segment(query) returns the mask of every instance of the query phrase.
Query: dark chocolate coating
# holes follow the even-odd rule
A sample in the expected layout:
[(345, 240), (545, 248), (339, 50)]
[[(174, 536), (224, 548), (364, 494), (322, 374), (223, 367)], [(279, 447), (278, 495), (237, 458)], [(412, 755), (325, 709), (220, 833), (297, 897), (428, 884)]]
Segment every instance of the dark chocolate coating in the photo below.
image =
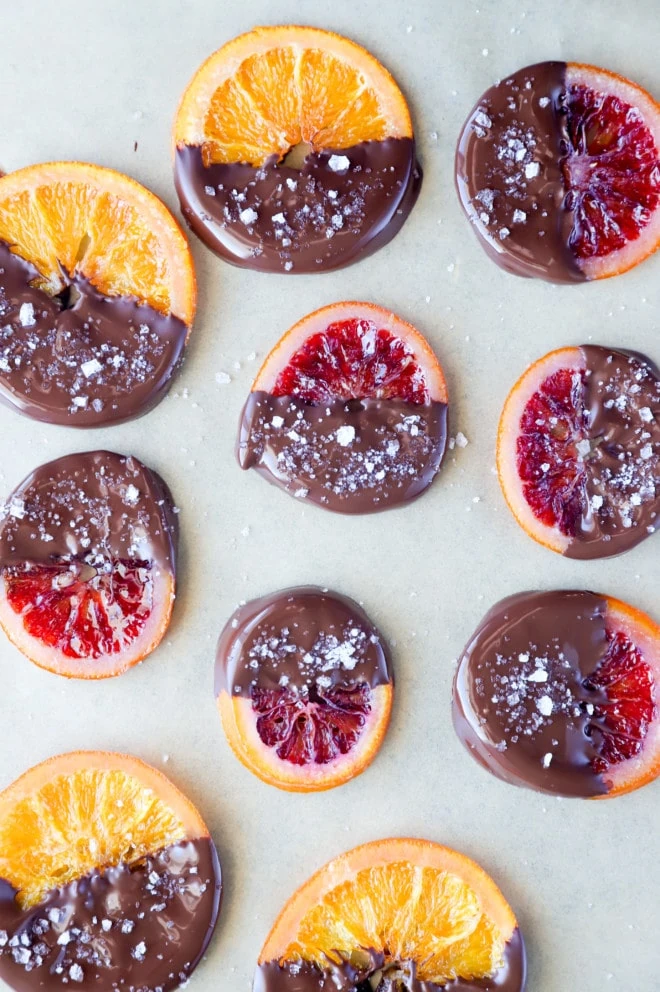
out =
[(584, 798), (605, 794), (608, 788), (601, 775), (596, 773), (591, 763), (598, 757), (604, 721), (597, 708), (608, 700), (604, 690), (584, 684), (607, 656), (606, 599), (589, 591), (559, 591), (519, 593), (496, 604), (486, 615), (471, 638), (459, 660), (453, 688), (453, 720), (457, 734), (474, 758), (494, 775), (510, 783), (552, 794)]
[(550, 61), (529, 66), (509, 76), (485, 92), (468, 117), (458, 141), (455, 167), (457, 191), (464, 210), (487, 253), (505, 270), (520, 276), (535, 277), (558, 283), (580, 282), (585, 279), (568, 244), (574, 218), (565, 205), (566, 190), (561, 164), (568, 151), (566, 124), (566, 62)]
[[(585, 460), (585, 491), (582, 516), (575, 534), (565, 553), (568, 558), (591, 559), (620, 554), (633, 548), (657, 529), (660, 509), (660, 371), (645, 355), (586, 344), (581, 349), (585, 357), (587, 373), (583, 399), (588, 438), (593, 448)], [(603, 504), (594, 509), (593, 499)]]
[(162, 478), (135, 458), (106, 451), (94, 451), (69, 455), (40, 466), (23, 481), (0, 508), (0, 567), (28, 562), (34, 563), (78, 559), (93, 565), (99, 559), (140, 559), (152, 561), (156, 568), (175, 574), (178, 525), (171, 494)]
[(68, 304), (31, 284), (40, 276), (36, 268), (0, 243), (0, 401), (39, 421), (75, 427), (98, 427), (141, 416), (163, 398), (181, 358), (189, 329), (178, 317), (162, 314), (130, 297), (103, 296), (80, 274), (67, 279)]
[(269, 481), (297, 497), (337, 512), (348, 513), (366, 513), (384, 510), (415, 498), (428, 488), (440, 468), (447, 442), (447, 405), (443, 403), (412, 404), (399, 400), (362, 399), (310, 405), (293, 396), (276, 397), (261, 390), (250, 393), (242, 414), (237, 451), (238, 462), (244, 470), (253, 467)]
[[(347, 963), (339, 965), (328, 962), (327, 969), (322, 970), (313, 965), (301, 962), (282, 966), (277, 962), (271, 962), (258, 966), (253, 985), (253, 992), (372, 992), (373, 987), (368, 978), (383, 967), (384, 956), (369, 950), (369, 955), (372, 959), (368, 968), (358, 970)], [(526, 953), (520, 929), (516, 928), (505, 947), (503, 965), (494, 975), (486, 979), (455, 979), (441, 986), (435, 983), (420, 980), (416, 977), (414, 964), (403, 962), (388, 974), (386, 969), (383, 980), (386, 984), (378, 984), (377, 992), (398, 992), (399, 988), (410, 992), (439, 992), (443, 990), (461, 990), (465, 992), (524, 992), (526, 985)], [(396, 978), (403, 982), (402, 986), (397, 984)]]
[(353, 600), (334, 592), (310, 586), (288, 589), (250, 601), (236, 610), (223, 629), (218, 643), (215, 668), (215, 694), (224, 691), (249, 698), (252, 688), (273, 689), (285, 684), (298, 687), (311, 686), (321, 677), (326, 688), (351, 681), (367, 683), (371, 688), (393, 682), (389, 651), (381, 635), (362, 608)]
[(150, 856), (134, 868), (123, 865), (101, 869), (48, 893), (39, 904), (24, 912), (16, 905), (14, 888), (0, 880), (0, 977), (17, 992), (60, 992), (64, 988), (93, 989), (97, 992), (116, 992), (120, 989), (167, 992), (186, 982), (206, 950), (216, 924), (221, 898), (221, 872), (216, 850), (210, 838), (178, 842)]
[[(416, 202), (422, 179), (413, 138), (389, 138), (358, 144), (350, 148), (308, 153), (300, 169), (277, 163), (274, 157), (259, 168), (240, 163), (204, 165), (202, 148), (190, 146), (177, 147), (175, 155), (175, 182), (184, 218), (201, 240), (220, 257), (237, 265), (265, 271), (295, 274), (328, 271), (350, 264), (386, 245), (399, 231)], [(335, 171), (330, 164), (339, 162), (344, 166)]]

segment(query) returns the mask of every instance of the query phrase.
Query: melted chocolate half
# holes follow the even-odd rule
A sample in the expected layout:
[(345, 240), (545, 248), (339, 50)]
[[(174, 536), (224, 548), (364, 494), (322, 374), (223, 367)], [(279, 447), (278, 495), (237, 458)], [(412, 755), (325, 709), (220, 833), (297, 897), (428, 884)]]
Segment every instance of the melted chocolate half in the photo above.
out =
[(174, 315), (164, 316), (149, 306), (129, 297), (102, 296), (81, 274), (68, 278), (66, 290), (55, 298), (33, 284), (41, 276), (34, 266), (11, 252), (6, 244), (0, 241), (0, 400), (37, 420), (74, 427), (98, 427), (143, 415), (162, 398), (181, 359), (188, 332), (186, 325)]
[(581, 591), (526, 592), (506, 599), (492, 607), (473, 635), (461, 656), (454, 683), (453, 716), (456, 733), (477, 761), (495, 775), (507, 782), (558, 795), (585, 797), (601, 795), (608, 791), (602, 776), (594, 771), (594, 762), (600, 757), (607, 716), (607, 694), (590, 679), (607, 656), (606, 600), (594, 593)]
[(447, 442), (447, 405), (437, 402), (421, 405), (390, 399), (337, 400), (329, 404), (311, 405), (293, 396), (276, 397), (263, 391), (255, 391), (250, 393), (242, 414), (237, 451), (239, 463), (243, 469), (254, 468), (271, 482), (300, 499), (343, 513), (366, 513), (384, 510), (415, 498), (428, 488), (440, 468)]
[(274, 157), (259, 168), (244, 164), (205, 164), (202, 147), (178, 147), (175, 154), (175, 182), (184, 216), (189, 226), (209, 248), (226, 260), (243, 267), (294, 274), (329, 271), (349, 264), (387, 244), (398, 232), (416, 202), (422, 180), (413, 138), (388, 138), (381, 141), (369, 141), (344, 149), (310, 152), (299, 169), (278, 163)]
[(583, 398), (586, 433), (591, 449), (584, 457), (585, 485), (581, 517), (565, 554), (570, 558), (591, 559), (620, 554), (634, 547), (656, 530), (660, 508), (660, 371), (645, 355), (585, 344), (581, 349), (585, 357), (587, 373)]
[[(526, 955), (521, 932), (516, 928), (504, 951), (504, 961), (497, 973), (486, 979), (455, 979), (441, 986), (436, 983), (418, 980), (414, 963), (403, 963), (383, 968), (384, 956), (373, 951), (366, 952), (371, 959), (369, 966), (359, 970), (347, 963), (337, 965), (329, 961), (326, 970), (304, 962), (289, 963), (283, 966), (274, 961), (258, 966), (252, 992), (439, 992), (443, 990), (461, 990), (465, 992), (524, 992), (526, 984)], [(375, 983), (372, 979), (380, 973), (380, 979)]]
[(348, 597), (312, 586), (292, 588), (256, 599), (237, 609), (222, 631), (217, 648), (215, 671), (215, 695), (223, 691), (248, 698), (255, 689), (268, 690), (289, 687), (302, 691), (323, 693), (337, 686), (359, 681), (372, 688), (393, 682), (389, 652), (383, 638), (361, 607)]
[(536, 277), (559, 283), (581, 281), (585, 278), (568, 246), (574, 219), (565, 204), (566, 189), (561, 164), (568, 152), (566, 124), (566, 62), (543, 62), (522, 69), (486, 91), (469, 115), (459, 139), (456, 156), (456, 183), (461, 203), (487, 253), (505, 270), (519, 276)]
[(0, 978), (18, 992), (60, 992), (65, 988), (93, 989), (97, 992), (167, 992), (185, 983), (205, 952), (217, 920), (221, 896), (221, 872), (216, 850), (210, 837), (169, 846), (135, 866), (121, 865), (98, 870), (51, 892), (37, 905), (28, 910), (20, 910), (15, 900), (16, 893), (9, 883), (0, 880)]

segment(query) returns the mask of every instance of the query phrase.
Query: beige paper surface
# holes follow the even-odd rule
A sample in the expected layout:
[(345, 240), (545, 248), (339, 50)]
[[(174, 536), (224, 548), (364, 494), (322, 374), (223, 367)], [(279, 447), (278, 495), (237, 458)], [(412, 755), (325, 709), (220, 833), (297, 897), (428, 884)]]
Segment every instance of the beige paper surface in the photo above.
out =
[[(603, 988), (655, 992), (660, 986), (657, 891), (660, 886), (659, 784), (612, 802), (588, 803), (549, 798), (503, 785), (476, 766), (455, 738), (450, 722), (450, 690), (454, 660), (486, 608), (504, 595), (532, 587), (586, 587), (625, 598), (660, 619), (658, 537), (618, 560), (584, 563), (564, 559), (536, 545), (519, 529), (504, 504), (493, 470), (496, 423), (505, 394), (527, 363), (554, 347), (591, 341), (641, 350), (660, 362), (660, 256), (627, 275), (595, 286), (558, 287), (508, 277), (486, 258), (460, 211), (453, 187), (453, 147), (464, 116), (493, 80), (528, 63), (551, 58), (601, 63), (660, 94), (657, 5), (651, 0), (585, 0), (572, 4), (534, 0), (408, 0), (334, 0), (333, 4), (296, 0), (97, 0), (29, 0), (3, 4), (0, 70), (0, 167), (8, 171), (32, 162), (70, 158), (97, 162), (128, 172), (176, 207), (170, 164), (170, 126), (179, 96), (195, 69), (214, 48), (258, 23), (307, 22), (345, 33), (370, 48), (398, 78), (412, 105), (425, 175), (420, 201), (402, 232), (388, 248), (343, 272), (307, 277), (271, 276), (230, 268), (193, 239), (199, 286), (199, 311), (184, 368), (166, 400), (146, 418), (120, 427), (86, 432), (43, 426), (0, 409), (0, 490), (4, 495), (36, 465), (70, 451), (105, 447), (139, 456), (168, 479), (181, 510), (182, 550), (179, 600), (164, 646), (134, 671), (103, 684), (68, 683), (33, 667), (0, 638), (0, 788), (32, 764), (61, 750), (104, 748), (131, 751), (166, 771), (200, 808), (217, 842), (225, 873), (225, 898), (217, 934), (192, 983), (198, 992), (249, 992), (256, 955), (282, 903), (317, 866), (354, 844), (389, 835), (422, 835), (462, 849), (493, 874), (514, 907), (528, 942), (531, 992), (602, 992)], [(452, 453), (428, 495), (407, 508), (365, 518), (342, 518), (305, 506), (237, 468), (233, 455), (237, 417), (259, 362), (287, 327), (310, 310), (338, 299), (370, 299), (401, 313), (427, 335), (445, 366), (451, 397), (451, 432), (464, 431), (470, 445)], [(297, 797), (267, 787), (239, 765), (227, 746), (214, 705), (212, 673), (216, 635), (238, 600), (302, 582), (328, 585), (359, 599), (394, 644), (397, 690), (391, 730), (375, 763), (360, 779), (326, 794)], [(215, 383), (220, 370), (232, 376), (230, 385)]]

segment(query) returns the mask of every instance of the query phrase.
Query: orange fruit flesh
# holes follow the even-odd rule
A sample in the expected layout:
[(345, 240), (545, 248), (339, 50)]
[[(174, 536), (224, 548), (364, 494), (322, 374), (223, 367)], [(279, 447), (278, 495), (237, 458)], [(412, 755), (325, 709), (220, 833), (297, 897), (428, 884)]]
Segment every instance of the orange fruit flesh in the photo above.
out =
[(403, 96), (389, 73), (365, 49), (333, 33), (310, 28), (289, 26), (260, 28), (235, 39), (210, 57), (197, 73), (183, 97), (175, 125), (175, 141), (179, 144), (202, 144), (204, 164), (239, 162), (261, 165), (273, 154), (281, 159), (291, 148), (304, 142), (316, 151), (325, 148), (345, 148), (363, 141), (412, 136), (409, 113)]
[(444, 985), (455, 978), (478, 979), (493, 975), (503, 963), (505, 946), (516, 926), (515, 917), (491, 879), (473, 862), (461, 855), (428, 841), (390, 840), (364, 845), (329, 863), (297, 892), (282, 912), (261, 952), (260, 963), (279, 959), (280, 963), (304, 960), (326, 969), (329, 960), (338, 964), (347, 961), (357, 967), (366, 965), (368, 951), (383, 952), (386, 965), (414, 961), (417, 979)]
[(37, 286), (51, 295), (61, 292), (75, 274), (84, 276), (103, 295), (132, 297), (163, 314), (173, 314), (190, 326), (195, 308), (195, 279), (188, 245), (175, 220), (158, 198), (134, 181), (112, 170), (80, 163), (63, 162), (28, 167), (0, 178), (0, 238), (17, 254), (34, 265), (40, 273)]
[(78, 752), (58, 756), (30, 770), (0, 794), (0, 878), (10, 883), (17, 892), (17, 902), (24, 909), (37, 905), (50, 890), (67, 884), (97, 869), (120, 864), (130, 865), (157, 851), (182, 840), (208, 836), (208, 831), (192, 804), (158, 771), (130, 756), (100, 752)]

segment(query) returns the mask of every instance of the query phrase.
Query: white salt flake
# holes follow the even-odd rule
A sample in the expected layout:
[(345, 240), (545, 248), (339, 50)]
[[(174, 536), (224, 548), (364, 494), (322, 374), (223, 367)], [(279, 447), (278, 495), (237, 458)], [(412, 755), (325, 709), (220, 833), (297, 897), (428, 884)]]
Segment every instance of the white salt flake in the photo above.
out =
[(355, 438), (355, 428), (350, 425), (343, 425), (336, 431), (336, 439), (338, 444), (344, 447), (352, 443)]
[(124, 497), (124, 501), (130, 505), (135, 505), (140, 498), (140, 491), (133, 484), (129, 484), (125, 492)]
[(540, 107), (544, 108), (548, 106), (550, 103), (550, 98), (546, 96), (539, 98), (538, 102)]
[(34, 307), (32, 303), (28, 302), (24, 302), (20, 307), (19, 314), (19, 321), (23, 327), (31, 327), (35, 325), (36, 321), (34, 313)]
[(525, 223), (527, 218), (526, 212), (520, 209), (515, 209), (512, 218), (512, 223), (517, 224)]
[(285, 224), (286, 220), (285, 215), (281, 212), (280, 212), (272, 216), (272, 221), (277, 224)]
[(524, 171), (526, 179), (532, 179), (539, 175), (540, 170), (540, 166), (538, 162), (532, 162), (525, 165)]
[(98, 372), (102, 371), (102, 364), (95, 358), (81, 364), (81, 369), (84, 375), (88, 378), (94, 375), (98, 374)]
[(107, 932), (112, 928), (112, 921), (109, 919), (103, 919), (101, 922), (102, 931)]
[(210, 196), (214, 196), (216, 195), (216, 191), (214, 187), (207, 184), (204, 188), (206, 194)]
[(596, 494), (591, 497), (591, 507), (594, 511), (598, 510), (602, 507), (604, 502), (604, 499), (600, 494)]
[(543, 716), (549, 716), (553, 713), (554, 705), (552, 699), (547, 694), (539, 698), (536, 702), (536, 707)]
[(9, 514), (15, 518), (22, 519), (25, 515), (25, 504), (23, 500), (14, 496), (9, 506)]
[(537, 683), (545, 683), (548, 679), (548, 674), (546, 670), (542, 668), (537, 668), (534, 672), (526, 676), (526, 681)]
[(215, 373), (215, 381), (219, 384), (227, 384), (231, 383), (231, 376), (227, 373), (223, 371)]
[(547, 769), (550, 765), (552, 761), (553, 757), (552, 753), (548, 752), (543, 757), (542, 762), (543, 768)]
[(239, 218), (241, 222), (246, 226), (250, 226), (252, 224), (258, 219), (258, 215), (257, 211), (250, 207), (242, 210), (239, 214)]
[(350, 160), (347, 156), (332, 154), (328, 161), (328, 167), (333, 171), (337, 173), (344, 172), (348, 170), (351, 164)]
[(653, 413), (649, 407), (643, 407), (639, 409), (639, 413), (640, 417), (644, 422), (648, 423), (653, 421), (654, 417)]
[(589, 454), (591, 450), (591, 445), (589, 439), (582, 439), (577, 442), (575, 446), (578, 453), (583, 457)]
[(651, 459), (653, 456), (653, 449), (650, 444), (646, 444), (645, 446), (641, 448), (640, 453), (640, 458), (645, 461)]
[(284, 423), (284, 418), (278, 415), (274, 415), (271, 420), (271, 425), (276, 428), (281, 428)]
[(147, 947), (144, 941), (141, 941), (132, 949), (131, 954), (136, 960), (140, 961), (144, 960), (145, 954), (146, 956)]
[(464, 448), (469, 444), (468, 440), (464, 434), (459, 431), (455, 437), (455, 445), (460, 448)]

